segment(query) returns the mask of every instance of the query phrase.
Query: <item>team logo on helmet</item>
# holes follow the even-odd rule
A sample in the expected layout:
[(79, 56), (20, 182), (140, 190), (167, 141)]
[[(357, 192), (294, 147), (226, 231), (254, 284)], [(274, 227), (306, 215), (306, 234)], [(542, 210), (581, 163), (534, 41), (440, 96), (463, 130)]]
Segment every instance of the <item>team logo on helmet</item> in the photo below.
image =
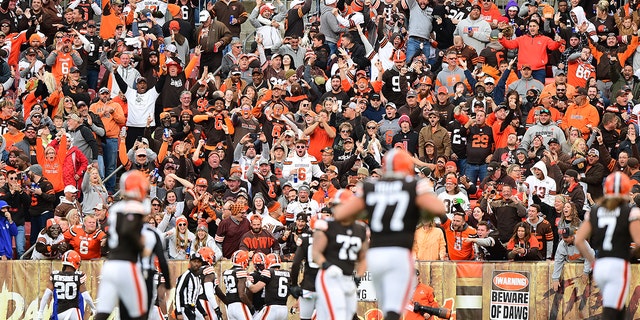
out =
[(76, 252), (72, 250), (68, 250), (70, 251), (65, 252), (62, 257), (62, 265), (65, 265), (70, 266), (77, 270), (80, 267), (81, 259), (80, 255)]

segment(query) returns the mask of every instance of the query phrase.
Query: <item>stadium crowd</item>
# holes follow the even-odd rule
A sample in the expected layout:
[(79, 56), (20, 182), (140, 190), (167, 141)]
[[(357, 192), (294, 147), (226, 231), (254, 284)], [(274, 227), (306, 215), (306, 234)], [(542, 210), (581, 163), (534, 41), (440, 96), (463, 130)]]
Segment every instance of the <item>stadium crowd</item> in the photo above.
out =
[[(221, 0), (201, 8), (193, 1), (72, 0), (65, 5), (52, 0), (4, 1), (0, 4), (0, 126), (3, 150), (0, 183), (0, 206), (5, 213), (0, 229), (0, 254), (3, 259), (19, 259), (35, 243), (30, 259), (58, 259), (68, 248), (77, 251), (83, 259), (98, 259), (106, 253), (107, 208), (119, 199), (116, 181), (123, 171), (141, 170), (151, 181), (149, 222), (164, 235), (169, 259), (185, 259), (204, 246), (214, 249), (216, 259), (229, 258), (237, 250), (279, 254), (284, 261), (291, 260), (303, 234), (310, 234), (315, 220), (340, 188), (355, 191), (358, 182), (381, 177), (381, 158), (387, 150), (400, 147), (413, 155), (418, 176), (434, 181), (434, 189), (447, 208), (448, 220), (423, 223), (416, 231), (415, 256), (417, 260), (533, 260), (574, 259), (567, 247), (589, 208), (603, 195), (602, 182), (609, 173), (622, 170), (640, 185), (640, 152), (637, 145), (640, 90), (638, 42), (639, 2), (634, 0), (622, 6), (606, 1), (509, 2), (499, 6), (492, 1), (366, 0), (294, 0), (289, 3), (256, 1), (256, 7), (249, 13), (241, 2)], [(239, 37), (249, 23), (256, 31), (250, 42)]]

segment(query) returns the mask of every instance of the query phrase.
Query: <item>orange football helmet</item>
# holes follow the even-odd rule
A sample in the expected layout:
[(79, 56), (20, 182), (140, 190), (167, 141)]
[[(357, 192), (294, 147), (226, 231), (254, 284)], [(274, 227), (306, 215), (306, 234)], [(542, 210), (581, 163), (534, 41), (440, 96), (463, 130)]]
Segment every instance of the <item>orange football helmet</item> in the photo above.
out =
[(133, 170), (125, 173), (121, 176), (120, 181), (120, 188), (122, 195), (128, 198), (140, 201), (147, 197), (150, 187), (149, 180), (147, 176), (138, 170)]
[(614, 172), (609, 175), (606, 179), (604, 185), (604, 192), (606, 196), (624, 196), (628, 195), (631, 191), (633, 185), (629, 177), (625, 174), (621, 172)]
[(398, 148), (394, 148), (387, 152), (382, 160), (382, 165), (383, 169), (386, 174), (390, 174), (403, 175), (401, 176), (408, 175), (413, 176), (415, 173), (415, 166), (411, 156), (407, 151)]
[(352, 191), (348, 189), (339, 189), (331, 200), (330, 204), (333, 206), (343, 203), (344, 203), (351, 199), (354, 195)]
[(81, 260), (81, 259), (80, 255), (76, 252), (72, 250), (68, 250), (70, 251), (65, 252), (62, 257), (62, 265), (72, 266), (75, 270), (78, 270), (80, 266)]
[(232, 254), (231, 261), (234, 266), (239, 266), (245, 269), (247, 268), (249, 261), (249, 256), (247, 252), (248, 251), (241, 250), (237, 250)]
[(214, 250), (208, 247), (203, 247), (198, 250), (198, 251), (204, 262), (209, 265), (214, 265), (215, 261), (215, 255)]
[(406, 60), (406, 55), (403, 51), (399, 50), (398, 50), (394, 52), (392, 58), (393, 62), (405, 62)]
[(272, 253), (271, 253), (266, 256), (266, 262), (265, 267), (268, 269), (272, 267), (279, 267), (281, 262), (279, 255)]
[(260, 252), (255, 252), (252, 258), (252, 262), (255, 268), (259, 270), (263, 270), (265, 267), (266, 262), (266, 258), (265, 254)]

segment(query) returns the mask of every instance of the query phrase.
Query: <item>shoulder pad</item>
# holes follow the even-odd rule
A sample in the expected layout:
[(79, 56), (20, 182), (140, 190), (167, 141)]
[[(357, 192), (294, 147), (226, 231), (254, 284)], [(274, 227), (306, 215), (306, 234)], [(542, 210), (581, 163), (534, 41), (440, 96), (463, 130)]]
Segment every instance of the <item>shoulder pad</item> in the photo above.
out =
[(213, 266), (205, 266), (207, 267), (203, 267), (202, 274), (204, 275), (215, 274), (215, 270)]

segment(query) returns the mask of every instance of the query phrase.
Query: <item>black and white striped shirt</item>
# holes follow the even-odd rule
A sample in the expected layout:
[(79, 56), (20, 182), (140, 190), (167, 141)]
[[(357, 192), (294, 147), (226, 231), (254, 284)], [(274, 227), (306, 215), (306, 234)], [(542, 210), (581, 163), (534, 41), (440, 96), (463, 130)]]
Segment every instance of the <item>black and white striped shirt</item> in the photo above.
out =
[(198, 301), (198, 297), (202, 291), (202, 285), (199, 276), (193, 273), (189, 270), (187, 270), (177, 279), (176, 296), (175, 300), (176, 302), (176, 312), (181, 313), (184, 311), (184, 308), (195, 308)]

